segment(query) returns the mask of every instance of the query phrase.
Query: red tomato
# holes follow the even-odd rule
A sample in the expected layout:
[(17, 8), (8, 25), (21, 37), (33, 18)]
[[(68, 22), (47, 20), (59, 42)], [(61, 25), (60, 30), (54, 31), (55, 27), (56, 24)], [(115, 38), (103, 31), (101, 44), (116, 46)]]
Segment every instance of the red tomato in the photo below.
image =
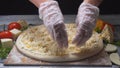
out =
[(11, 38), (12, 40), (13, 37), (11, 32), (9, 31), (3, 31), (1, 32), (0, 33), (0, 39), (7, 38)]
[(8, 26), (8, 30), (11, 30), (15, 28), (17, 29), (21, 29), (21, 25), (19, 23), (15, 22), (11, 22)]

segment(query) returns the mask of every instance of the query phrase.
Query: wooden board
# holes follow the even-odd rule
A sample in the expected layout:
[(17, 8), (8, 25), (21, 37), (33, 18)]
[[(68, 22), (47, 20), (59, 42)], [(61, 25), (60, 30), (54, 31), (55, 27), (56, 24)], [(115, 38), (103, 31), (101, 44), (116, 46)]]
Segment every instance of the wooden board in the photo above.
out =
[(112, 66), (112, 64), (108, 56), (108, 55), (104, 50), (102, 51), (98, 54), (93, 56), (86, 59), (81, 60), (72, 62), (69, 62), (55, 63), (46, 62), (42, 61), (33, 59), (26, 56), (19, 52), (15, 46), (14, 45), (13, 49), (12, 49), (4, 63), (4, 65), (46, 65), (44, 66), (49, 65), (55, 66), (53, 65), (57, 66), (55, 65), (62, 66), (62, 65), (69, 66)]

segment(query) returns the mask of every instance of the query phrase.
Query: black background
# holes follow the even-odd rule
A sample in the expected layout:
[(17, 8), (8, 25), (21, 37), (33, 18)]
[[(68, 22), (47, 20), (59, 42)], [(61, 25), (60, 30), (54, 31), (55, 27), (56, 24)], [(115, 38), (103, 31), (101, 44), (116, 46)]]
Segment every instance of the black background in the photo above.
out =
[[(31, 3), (27, 0), (0, 0), (0, 15), (21, 15), (34, 14), (38, 14), (38, 10), (37, 7), (36, 7)], [(99, 5), (100, 10), (100, 14), (104, 14), (102, 15), (109, 14), (120, 14), (120, 4), (119, 0), (104, 0), (100, 6)], [(60, 7), (64, 15), (65, 14), (76, 14), (77, 12), (77, 10), (79, 6), (83, 0), (58, 0)]]

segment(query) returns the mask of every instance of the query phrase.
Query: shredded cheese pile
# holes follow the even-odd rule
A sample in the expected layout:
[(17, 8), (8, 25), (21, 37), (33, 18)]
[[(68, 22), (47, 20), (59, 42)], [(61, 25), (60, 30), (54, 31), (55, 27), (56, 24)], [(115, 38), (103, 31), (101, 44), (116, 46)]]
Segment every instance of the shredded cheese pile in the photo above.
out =
[(96, 36), (94, 31), (93, 34), (91, 38), (82, 46), (81, 47), (77, 47), (73, 44), (72, 43), (73, 37), (75, 36), (76, 32), (76, 26), (73, 24), (66, 24), (66, 30), (68, 34), (68, 38), (69, 46), (67, 49), (62, 49), (62, 50), (58, 47), (57, 43), (53, 41), (46, 29), (44, 25), (41, 25), (36, 27), (32, 27), (27, 30), (24, 32), (23, 33), (22, 39), (20, 40), (24, 43), (22, 44), (25, 44), (24, 48), (31, 51), (31, 52), (34, 51), (34, 53), (38, 53), (37, 54), (41, 53), (49, 55), (61, 56), (67, 54), (74, 53), (78, 53), (82, 52), (80, 53), (86, 53), (84, 52), (90, 49), (90, 48), (94, 46), (97, 47), (97, 40), (94, 39)]

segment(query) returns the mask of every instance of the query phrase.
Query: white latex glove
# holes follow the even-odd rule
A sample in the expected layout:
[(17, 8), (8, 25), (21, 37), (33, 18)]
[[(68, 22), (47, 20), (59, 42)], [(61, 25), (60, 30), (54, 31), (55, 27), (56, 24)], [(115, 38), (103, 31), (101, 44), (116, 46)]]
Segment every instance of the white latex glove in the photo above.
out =
[(60, 47), (67, 47), (68, 45), (68, 39), (67, 34), (65, 28), (64, 22), (63, 21), (64, 19), (58, 4), (56, 1), (50, 0), (42, 3), (41, 4), (39, 8), (39, 13), (40, 17), (43, 21), (45, 26), (46, 26), (48, 31), (52, 37), (58, 44)]
[(87, 41), (91, 36), (94, 28), (96, 24), (96, 20), (99, 14), (99, 9), (95, 6), (91, 4), (83, 2), (80, 6), (78, 10), (78, 14), (76, 20), (77, 28), (77, 32), (75, 38), (73, 39), (73, 43), (74, 43), (78, 46), (79, 46)]

